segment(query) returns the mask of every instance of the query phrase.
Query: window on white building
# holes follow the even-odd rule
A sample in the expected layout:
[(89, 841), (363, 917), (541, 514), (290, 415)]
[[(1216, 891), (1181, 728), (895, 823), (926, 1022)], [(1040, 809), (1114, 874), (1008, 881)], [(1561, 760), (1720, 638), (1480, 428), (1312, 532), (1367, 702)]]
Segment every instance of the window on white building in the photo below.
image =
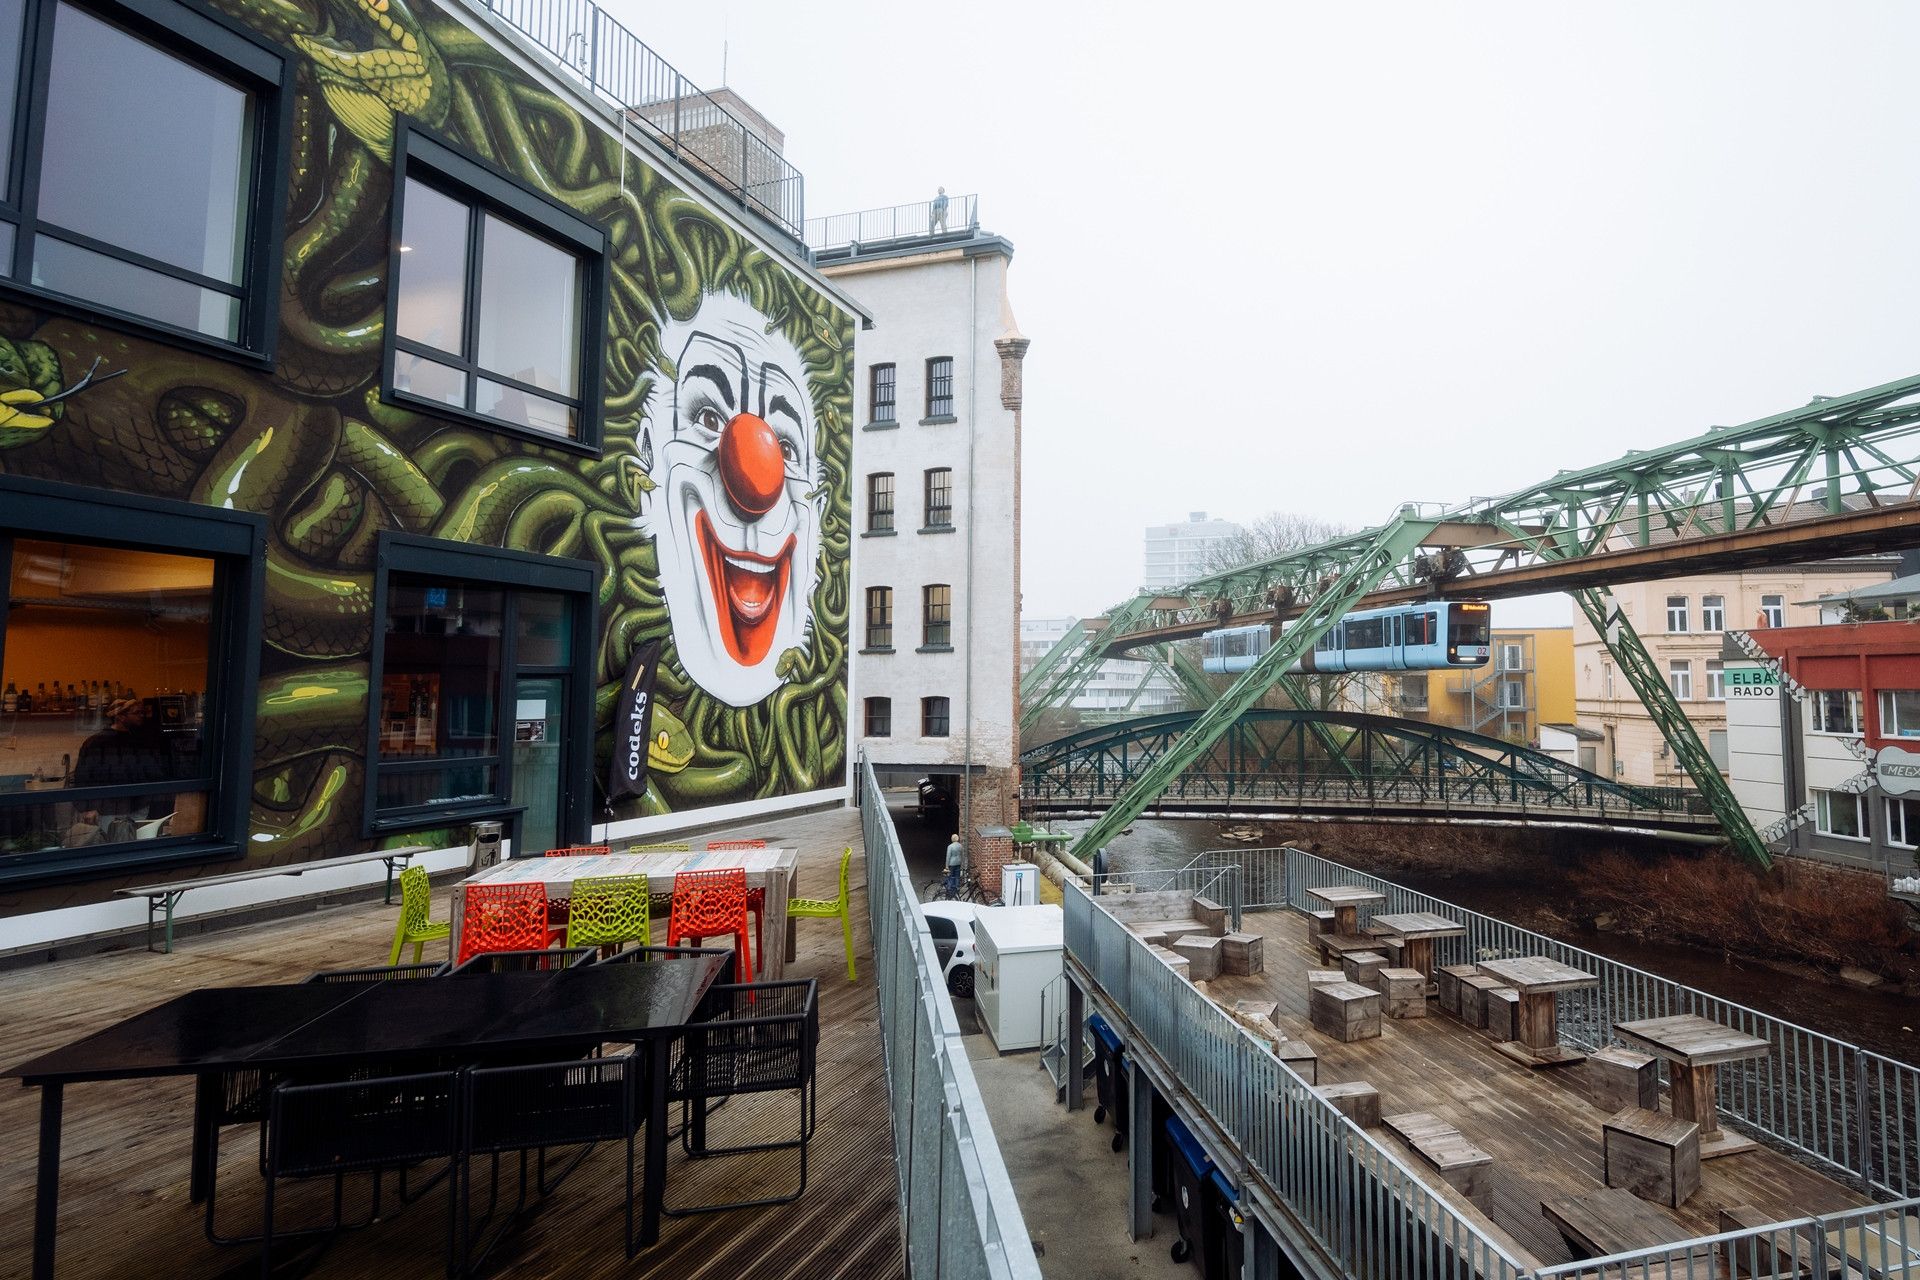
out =
[(1701, 605), (1701, 630), (1708, 632), (1719, 632), (1725, 630), (1725, 597), (1721, 595), (1703, 595)]
[(1761, 596), (1760, 618), (1761, 626), (1768, 628), (1784, 627), (1784, 595), (1770, 595)]
[(865, 736), (874, 737), (889, 737), (891, 733), (891, 699), (887, 697), (869, 697), (864, 700), (865, 710)]
[(871, 473), (868, 477), (868, 533), (892, 532), (894, 528), (894, 473)]
[(1708, 730), (1707, 745), (1710, 757), (1718, 770), (1724, 773), (1729, 771), (1729, 763), (1728, 730)]
[(1879, 694), (1879, 734), (1886, 737), (1920, 737), (1920, 691), (1908, 690), (1881, 690)]
[(1689, 632), (1689, 619), (1688, 598), (1684, 596), (1668, 596), (1666, 600), (1666, 629), (1668, 633), (1677, 634)]
[(1856, 690), (1827, 690), (1814, 693), (1812, 733), (1852, 736), (1862, 734), (1861, 715), (1861, 693)]
[(1674, 660), (1669, 662), (1669, 685), (1674, 697), (1680, 700), (1689, 700), (1693, 697), (1692, 688), (1692, 665), (1690, 660)]
[(1721, 701), (1726, 700), (1726, 685), (1724, 667), (1722, 660), (1708, 660), (1705, 664), (1706, 697), (1710, 700)]
[(1920, 846), (1920, 799), (1897, 798), (1889, 797), (1884, 801), (1888, 843), (1910, 848)]
[(1816, 829), (1820, 834), (1842, 838), (1860, 840), (1868, 839), (1864, 797), (1856, 793), (1821, 790), (1816, 789), (1813, 793), (1816, 805)]

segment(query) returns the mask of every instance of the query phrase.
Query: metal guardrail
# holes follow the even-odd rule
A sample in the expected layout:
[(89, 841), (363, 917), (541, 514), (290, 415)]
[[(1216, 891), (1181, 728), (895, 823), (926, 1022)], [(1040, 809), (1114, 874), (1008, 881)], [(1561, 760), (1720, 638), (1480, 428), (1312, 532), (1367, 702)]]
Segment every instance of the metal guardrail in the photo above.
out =
[(805, 228), (803, 176), (757, 131), (685, 77), (592, 0), (467, 0), (468, 5), (501, 19), (531, 40), (592, 92), (622, 109), (629, 123), (660, 138), (674, 154), (722, 188), (744, 206), (800, 242)]
[(930, 1280), (1040, 1280), (1040, 1269), (961, 1037), (959, 1027), (883, 795), (868, 761), (861, 759), (859, 783), (874, 964), (909, 1276)]
[(1287, 904), (1285, 861), (1286, 849), (1279, 847), (1205, 849), (1187, 864), (1187, 869), (1238, 867), (1238, 885), (1243, 909), (1256, 911), (1284, 908)]
[(1440, 1275), (1518, 1280), (1524, 1268), (1376, 1141), (1330, 1105), (1227, 1014), (1161, 961), (1076, 880), (1064, 887), (1065, 942), (1070, 966), (1125, 1020), (1129, 1044), (1141, 1042), (1171, 1068), (1193, 1100), (1245, 1158), (1242, 1180), (1259, 1179), (1257, 1190), (1279, 1204), (1343, 1275), (1373, 1280)]
[(806, 220), (804, 242), (816, 252), (859, 244), (870, 245), (898, 239), (930, 237), (947, 233), (960, 234), (978, 229), (978, 195), (969, 194), (922, 201)]
[(1900, 1197), (1920, 1195), (1920, 1069), (1851, 1044), (1534, 932), (1301, 851), (1285, 851), (1286, 904), (1308, 910), (1307, 889), (1339, 884), (1363, 885), (1386, 895), (1379, 912), (1433, 911), (1465, 924), (1464, 937), (1435, 940), (1435, 964), (1469, 963), (1496, 957), (1542, 955), (1600, 977), (1599, 987), (1558, 995), (1559, 1026), (1563, 1040), (1589, 1050), (1609, 1044), (1615, 1023), (1691, 1012), (1769, 1042), (1773, 1051), (1765, 1057), (1719, 1065), (1717, 1099), (1720, 1112), (1750, 1130), (1878, 1190)]
[(1805, 1280), (1809, 1277), (1854, 1276), (1897, 1278), (1920, 1274), (1920, 1219), (1910, 1215), (1920, 1208), (1920, 1199), (1792, 1220), (1751, 1229), (1718, 1234), (1663, 1246), (1538, 1269), (1539, 1280), (1578, 1276), (1583, 1280), (1715, 1280), (1719, 1277), (1749, 1277), (1755, 1280)]
[(1132, 870), (1076, 876), (1095, 898), (1117, 893), (1143, 893), (1176, 891), (1206, 898), (1227, 910), (1234, 932), (1239, 932), (1243, 922), (1243, 905), (1240, 868), (1236, 865), (1201, 866), (1191, 864), (1187, 867)]

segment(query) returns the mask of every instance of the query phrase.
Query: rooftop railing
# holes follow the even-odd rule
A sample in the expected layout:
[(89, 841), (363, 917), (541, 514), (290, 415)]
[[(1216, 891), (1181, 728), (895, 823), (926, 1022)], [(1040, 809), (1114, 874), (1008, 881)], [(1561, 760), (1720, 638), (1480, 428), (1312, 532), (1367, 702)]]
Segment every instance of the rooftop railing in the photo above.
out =
[(799, 242), (805, 227), (803, 176), (756, 130), (684, 76), (592, 0), (466, 0), (471, 5), (500, 19), (535, 43), (590, 92), (621, 109), (629, 126), (657, 137), (674, 154), (748, 209)]
[(805, 244), (816, 252), (858, 245), (869, 246), (896, 240), (928, 238), (950, 233), (958, 236), (978, 229), (978, 196), (973, 194), (935, 198), (931, 200), (810, 219), (805, 224)]
[(957, 1020), (886, 803), (869, 761), (860, 763), (860, 798), (866, 854), (867, 889), (882, 1037), (907, 1256), (907, 1275), (945, 1280), (1041, 1280), (1038, 1263), (965, 1048)]

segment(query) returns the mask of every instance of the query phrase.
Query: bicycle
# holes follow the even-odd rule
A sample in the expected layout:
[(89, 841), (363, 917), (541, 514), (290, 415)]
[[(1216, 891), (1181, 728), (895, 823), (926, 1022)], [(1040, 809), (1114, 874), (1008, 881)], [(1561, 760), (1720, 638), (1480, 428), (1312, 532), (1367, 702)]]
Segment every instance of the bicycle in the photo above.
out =
[(925, 885), (922, 894), (922, 901), (946, 901), (967, 902), (982, 906), (995, 907), (1003, 905), (1002, 900), (996, 895), (989, 894), (975, 877), (968, 875), (962, 877), (957, 891), (949, 891), (945, 876)]

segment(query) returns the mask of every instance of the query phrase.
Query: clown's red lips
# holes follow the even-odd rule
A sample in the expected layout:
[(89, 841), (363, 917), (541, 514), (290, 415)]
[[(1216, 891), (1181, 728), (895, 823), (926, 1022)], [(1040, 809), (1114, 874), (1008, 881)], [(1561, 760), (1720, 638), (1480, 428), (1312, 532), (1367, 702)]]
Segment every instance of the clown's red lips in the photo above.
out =
[(729, 654), (742, 665), (754, 665), (765, 659), (773, 642), (790, 579), (795, 537), (792, 533), (772, 558), (732, 549), (721, 543), (705, 510), (696, 513), (695, 526), (716, 610), (719, 634)]

